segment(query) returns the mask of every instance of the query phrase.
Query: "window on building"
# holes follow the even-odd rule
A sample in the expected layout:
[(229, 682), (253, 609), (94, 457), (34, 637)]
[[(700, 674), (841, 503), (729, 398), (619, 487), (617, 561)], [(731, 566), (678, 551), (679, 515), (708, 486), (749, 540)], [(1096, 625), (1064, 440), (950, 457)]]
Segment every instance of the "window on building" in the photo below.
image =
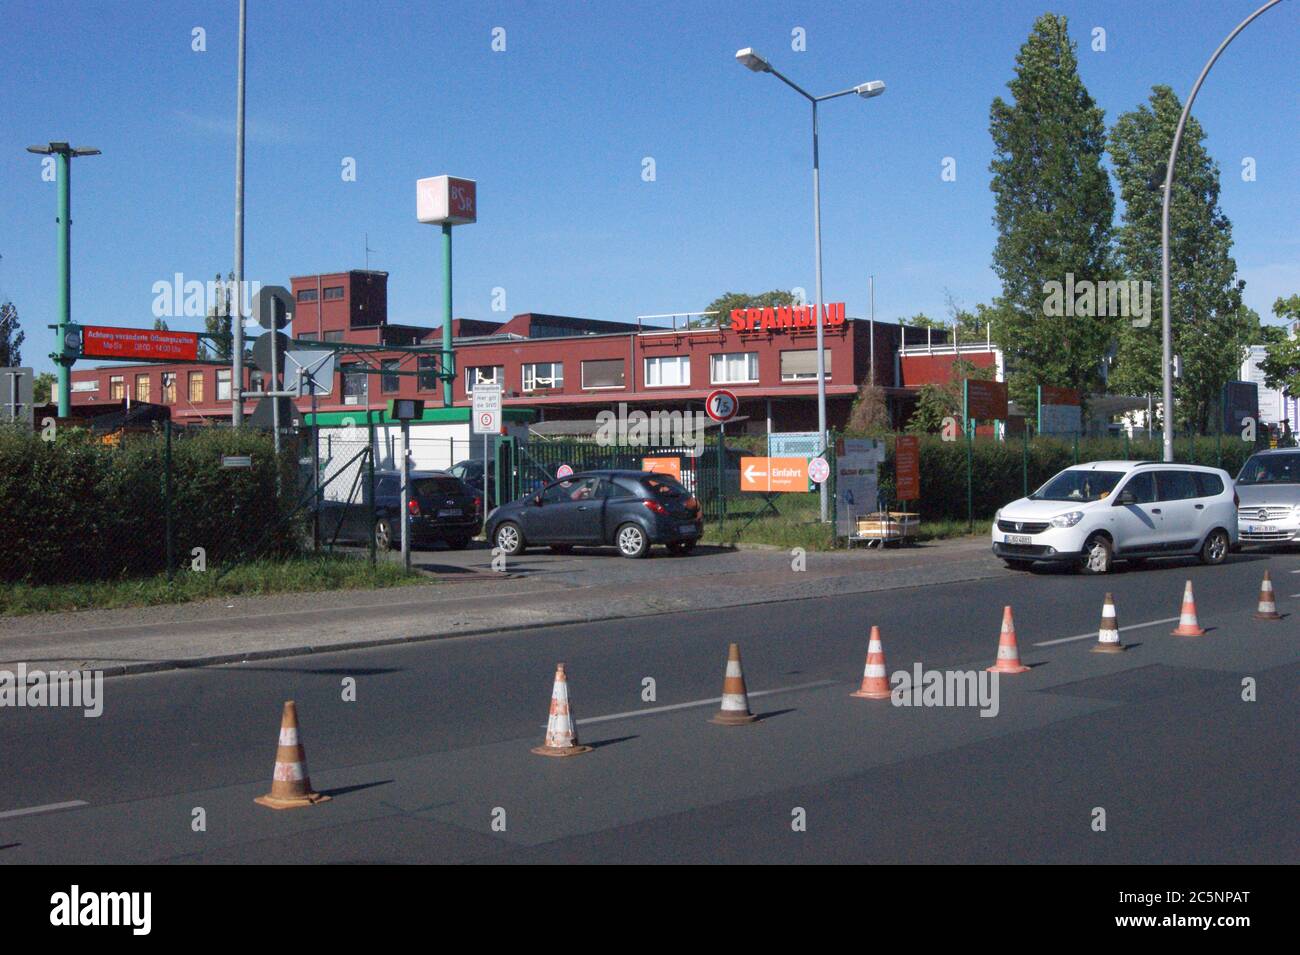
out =
[(188, 375), (188, 400), (192, 403), (201, 403), (204, 398), (204, 375), (202, 371), (191, 371)]
[(523, 391), (528, 392), (540, 389), (562, 388), (564, 383), (563, 374), (563, 366), (561, 362), (542, 362), (523, 365), (522, 384)]
[(711, 355), (711, 382), (717, 384), (754, 383), (758, 381), (758, 355), (755, 351), (745, 353), (722, 353)]
[(581, 380), (583, 389), (612, 388), (621, 388), (625, 386), (624, 359), (614, 359), (590, 360), (581, 361)]
[(343, 341), (344, 333), (342, 330), (335, 330), (333, 331), (326, 331), (324, 334), (324, 342), (339, 342)]
[[(782, 351), (780, 356), (781, 381), (817, 380), (817, 368), (816, 349)], [(827, 378), (831, 377), (832, 363), (832, 352), (828, 349), (824, 349), (824, 356), (825, 373)]]
[(467, 395), (472, 393), (477, 382), (496, 383), (504, 387), (505, 378), (504, 373), (504, 366), (496, 365), (494, 366), (473, 366), (465, 368), (465, 387)]
[(163, 372), (161, 376), (162, 394), (162, 399), (165, 404), (173, 404), (177, 401), (176, 382), (176, 373)]
[(109, 378), (109, 396), (110, 400), (119, 401), (125, 399), (125, 378), (121, 375), (111, 375)]
[(420, 355), (417, 359), (417, 389), (421, 391), (434, 391), (438, 389), (439, 380), (437, 374), (438, 361), (435, 355)]
[(326, 300), (342, 300), (344, 297), (344, 288), (341, 286), (334, 286), (323, 288), (323, 298)]
[(397, 372), (400, 363), (400, 359), (386, 359), (381, 362), (382, 373), (381, 378), (381, 391), (385, 394), (397, 393), (400, 388), (400, 375), (390, 372)]
[(218, 369), (216, 373), (216, 400), (221, 401), (229, 401), (232, 397), (232, 372), (228, 369)]
[(318, 341), (318, 335), (314, 332), (300, 332), (295, 335), (295, 339), (307, 341)]
[(150, 376), (147, 374), (139, 374), (135, 378), (134, 400), (138, 402), (150, 402)]
[(645, 386), (653, 387), (690, 386), (690, 356), (663, 356), (645, 358)]
[(318, 294), (316, 289), (310, 288), (304, 288), (297, 291), (297, 301), (302, 302), (314, 302), (318, 300)]
[(71, 391), (75, 393), (90, 392), (95, 392), (99, 390), (99, 384), (97, 379), (87, 379), (89, 380), (75, 381), (71, 382)]
[(368, 405), (368, 375), (357, 362), (342, 367), (343, 403), (347, 405)]

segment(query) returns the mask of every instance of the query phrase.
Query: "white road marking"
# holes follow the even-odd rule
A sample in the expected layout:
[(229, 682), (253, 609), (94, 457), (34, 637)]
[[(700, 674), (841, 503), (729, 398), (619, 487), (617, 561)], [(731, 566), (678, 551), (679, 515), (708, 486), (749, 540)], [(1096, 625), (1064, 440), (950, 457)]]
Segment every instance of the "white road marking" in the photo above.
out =
[[(1097, 639), (1098, 635), (1095, 630), (1084, 634), (1031, 644), (1035, 647), (1044, 647), (1086, 639)], [(1176, 616), (1117, 628), (1120, 632), (1144, 628), (1180, 621), (1180, 617)]]
[[(583, 719), (575, 721), (576, 725), (582, 725), (631, 718), (660, 713), (721, 703), (721, 696), (707, 699), (624, 712)], [(825, 680), (781, 688), (749, 692), (748, 697), (752, 699), (763, 696), (834, 685), (840, 681)]]
[(75, 800), (71, 801), (0, 812), (0, 819), (10, 818), (57, 811), (65, 809), (74, 808), (88, 805), (87, 801)]

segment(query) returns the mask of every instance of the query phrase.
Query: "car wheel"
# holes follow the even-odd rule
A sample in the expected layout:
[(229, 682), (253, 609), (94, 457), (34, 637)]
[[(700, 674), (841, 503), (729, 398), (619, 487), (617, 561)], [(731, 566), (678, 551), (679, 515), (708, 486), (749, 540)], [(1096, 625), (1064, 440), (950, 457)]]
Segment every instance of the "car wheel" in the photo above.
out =
[(1209, 565), (1216, 565), (1223, 562), (1229, 550), (1230, 542), (1227, 532), (1221, 529), (1215, 529), (1207, 537), (1201, 549), (1199, 556), (1202, 563)]
[(1027, 571), (1031, 569), (1033, 561), (1028, 561), (1016, 559), (1004, 559), (1005, 566), (1009, 569), (1019, 571)]
[(649, 540), (644, 530), (638, 525), (634, 523), (627, 523), (618, 528), (615, 537), (616, 544), (621, 555), (628, 558), (643, 558), (648, 555), (650, 548)]
[(1105, 536), (1095, 535), (1089, 539), (1085, 545), (1083, 559), (1080, 565), (1080, 569), (1083, 573), (1096, 575), (1108, 573), (1112, 569), (1113, 561), (1113, 548), (1111, 543)]
[(668, 548), (671, 553), (678, 555), (685, 555), (691, 553), (694, 549), (696, 545), (696, 541), (680, 541), (668, 545)]
[(450, 537), (447, 540), (448, 545), (451, 549), (458, 550), (463, 550), (467, 548), (470, 542), (470, 537), (462, 535)]
[(388, 550), (392, 548), (394, 544), (394, 538), (391, 523), (387, 518), (381, 518), (376, 521), (374, 528), (374, 539), (375, 545), (378, 550)]
[(507, 521), (498, 527), (494, 536), (495, 542), (501, 553), (507, 556), (514, 556), (524, 551), (524, 542), (522, 533), (518, 525)]

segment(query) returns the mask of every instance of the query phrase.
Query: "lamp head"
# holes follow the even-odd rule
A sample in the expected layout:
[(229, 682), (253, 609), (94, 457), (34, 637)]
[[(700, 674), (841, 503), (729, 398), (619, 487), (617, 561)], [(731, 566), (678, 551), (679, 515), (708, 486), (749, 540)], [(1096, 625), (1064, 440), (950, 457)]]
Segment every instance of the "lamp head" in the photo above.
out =
[(877, 80), (861, 84), (854, 88), (856, 93), (864, 98), (872, 98), (881, 95), (885, 90), (885, 82)]
[(771, 65), (752, 48), (743, 48), (736, 53), (736, 58), (742, 65), (755, 72), (769, 72), (771, 69)]

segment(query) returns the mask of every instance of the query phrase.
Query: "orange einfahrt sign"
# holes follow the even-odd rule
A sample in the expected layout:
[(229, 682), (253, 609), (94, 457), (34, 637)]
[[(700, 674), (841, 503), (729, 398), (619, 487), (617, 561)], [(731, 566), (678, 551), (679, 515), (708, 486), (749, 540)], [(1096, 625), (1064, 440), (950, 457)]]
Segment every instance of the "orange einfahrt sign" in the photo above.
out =
[(741, 457), (740, 463), (741, 490), (755, 492), (809, 492), (809, 483), (807, 468), (807, 459), (798, 457)]
[(679, 482), (681, 481), (681, 457), (671, 456), (673, 457), (647, 457), (642, 459), (642, 470), (655, 473), (667, 474)]

